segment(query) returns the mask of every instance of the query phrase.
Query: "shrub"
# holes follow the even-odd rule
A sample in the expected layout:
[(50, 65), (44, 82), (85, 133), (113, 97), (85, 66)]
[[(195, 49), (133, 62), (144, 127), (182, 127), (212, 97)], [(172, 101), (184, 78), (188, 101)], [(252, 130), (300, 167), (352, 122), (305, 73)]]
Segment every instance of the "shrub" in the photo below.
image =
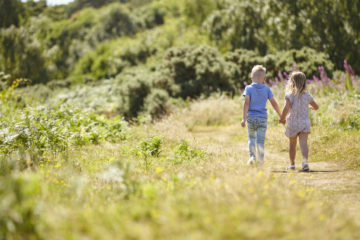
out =
[(291, 50), (277, 53), (275, 57), (276, 58), (275, 71), (279, 71), (282, 69), (289, 72), (294, 68), (296, 68), (304, 72), (307, 78), (311, 78), (316, 75), (318, 76), (319, 72), (318, 67), (323, 66), (326, 72), (331, 76), (334, 69), (334, 65), (329, 59), (325, 53), (318, 52), (313, 49), (306, 47), (301, 48), (303, 49), (297, 50)]
[(152, 55), (153, 51), (147, 44), (140, 39), (135, 40), (127, 39), (119, 39), (101, 44), (94, 50), (85, 55), (81, 58), (79, 60), (75, 67), (72, 77), (80, 81), (84, 81), (85, 79), (96, 80), (114, 77), (123, 71), (126, 67), (133, 66), (143, 63)]
[(197, 149), (192, 149), (187, 141), (184, 141), (174, 149), (174, 156), (175, 154), (173, 161), (174, 164), (181, 164), (185, 162), (195, 161), (206, 156), (206, 153), (204, 151)]
[(138, 116), (138, 114), (144, 110), (144, 106), (145, 100), (151, 90), (151, 83), (145, 79), (142, 75), (138, 75), (127, 76), (123, 79), (123, 83), (120, 90), (120, 99), (119, 110), (120, 114), (124, 116), (128, 121)]
[(246, 84), (251, 82), (250, 77), (250, 73), (253, 66), (259, 64), (264, 65), (267, 69), (267, 78), (283, 78), (283, 71), (289, 72), (296, 69), (303, 71), (308, 78), (311, 78), (315, 75), (319, 75), (318, 67), (323, 66), (325, 71), (330, 74), (333, 72), (333, 63), (327, 58), (325, 54), (317, 52), (315, 50), (308, 48), (303, 48), (299, 50), (292, 50), (280, 52), (274, 55), (272, 53), (265, 56), (260, 56), (253, 51), (244, 49), (238, 49), (232, 52), (228, 52), (225, 56), (225, 60), (230, 63), (230, 70), (233, 84), (238, 88), (243, 88)]
[(45, 65), (41, 50), (41, 46), (39, 42), (33, 39), (25, 28), (16, 28), (13, 26), (7, 29), (0, 29), (0, 70), (6, 73), (11, 75), (8, 80), (11, 82), (18, 78), (24, 78), (31, 79), (32, 83), (39, 83), (46, 80)]
[[(199, 47), (180, 47), (169, 49), (162, 63), (161, 73), (162, 71), (161, 79), (157, 80), (162, 86), (170, 86), (170, 94), (172, 96), (185, 98), (188, 97), (195, 97), (199, 96), (203, 93), (208, 95), (212, 92), (221, 91), (226, 91), (233, 90), (229, 80), (229, 75), (226, 69), (226, 63), (216, 49), (206, 46), (201, 46)], [(177, 85), (179, 90), (176, 92), (171, 92), (172, 89), (177, 89), (171, 85)]]
[(166, 90), (153, 88), (150, 93), (146, 98), (144, 102), (144, 108), (146, 112), (146, 113), (150, 114), (151, 118), (153, 119), (157, 119), (166, 114), (169, 109), (169, 95)]
[(134, 34), (138, 31), (138, 24), (136, 20), (129, 11), (129, 10), (119, 4), (111, 4), (111, 5), (103, 9), (97, 23), (89, 36), (92, 41), (94, 45), (100, 42), (105, 40), (123, 36), (130, 36)]
[(155, 136), (148, 139), (142, 141), (137, 148), (137, 154), (141, 155), (143, 157), (145, 168), (145, 170), (148, 170), (150, 167), (152, 163), (152, 161), (151, 157), (159, 157), (160, 151), (161, 153), (160, 148), (163, 141), (162, 137), (156, 136)]
[(238, 48), (244, 48), (256, 51), (266, 55), (267, 49), (267, 45), (264, 38), (264, 30), (265, 22), (263, 18), (262, 10), (264, 4), (260, 1), (224, 1), (224, 3), (219, 6), (220, 9), (211, 13), (203, 24), (203, 28), (207, 31), (211, 39), (218, 45), (221, 50), (234, 50)]
[(188, 22), (192, 24), (201, 25), (203, 21), (207, 18), (208, 15), (216, 9), (216, 5), (218, 4), (218, 1), (210, 0), (185, 0), (185, 9), (184, 13)]
[(159, 6), (155, 4), (149, 4), (138, 9), (135, 13), (140, 22), (142, 27), (145, 28), (152, 28), (156, 26), (164, 24), (165, 20), (165, 11)]

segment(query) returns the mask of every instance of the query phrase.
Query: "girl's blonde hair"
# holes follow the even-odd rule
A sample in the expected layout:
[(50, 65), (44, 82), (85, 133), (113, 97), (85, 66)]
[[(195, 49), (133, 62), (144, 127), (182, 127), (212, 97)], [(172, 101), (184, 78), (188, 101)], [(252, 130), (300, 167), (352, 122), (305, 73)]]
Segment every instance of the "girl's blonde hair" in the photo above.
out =
[(291, 73), (286, 87), (286, 92), (294, 95), (299, 96), (305, 91), (306, 87), (306, 78), (305, 74), (299, 71), (295, 71)]

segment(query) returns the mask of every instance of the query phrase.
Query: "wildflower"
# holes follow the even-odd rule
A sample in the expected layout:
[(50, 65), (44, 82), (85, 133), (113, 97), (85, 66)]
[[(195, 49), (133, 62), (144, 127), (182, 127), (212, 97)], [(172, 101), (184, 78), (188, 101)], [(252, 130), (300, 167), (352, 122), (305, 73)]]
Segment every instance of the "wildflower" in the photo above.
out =
[(304, 198), (305, 194), (305, 192), (301, 190), (300, 189), (297, 193), (297, 196), (301, 198)]
[(59, 163), (55, 165), (54, 168), (60, 168), (61, 166), (61, 164)]
[(296, 180), (291, 180), (289, 183), (289, 185), (293, 185), (296, 184)]
[(252, 186), (248, 188), (249, 193), (254, 193), (255, 191), (254, 186), (253, 188)]
[(325, 214), (320, 214), (322, 215), (319, 215), (318, 219), (321, 221), (324, 221), (326, 217)]
[(164, 170), (164, 169), (160, 167), (156, 167), (155, 170), (156, 173), (159, 174), (163, 172)]

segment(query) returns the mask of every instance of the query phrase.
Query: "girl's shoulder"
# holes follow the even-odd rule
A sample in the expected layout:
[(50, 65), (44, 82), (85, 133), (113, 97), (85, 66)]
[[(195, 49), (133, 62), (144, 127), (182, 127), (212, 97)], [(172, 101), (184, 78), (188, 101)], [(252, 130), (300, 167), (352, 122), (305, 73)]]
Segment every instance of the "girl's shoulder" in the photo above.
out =
[(312, 98), (312, 96), (308, 91), (307, 93), (306, 91), (302, 93), (302, 96), (308, 98)]
[(292, 93), (286, 93), (285, 95), (285, 99), (287, 99), (291, 100), (296, 96)]
[(309, 102), (313, 101), (313, 96), (308, 92), (304, 92), (303, 94), (304, 96), (308, 101)]

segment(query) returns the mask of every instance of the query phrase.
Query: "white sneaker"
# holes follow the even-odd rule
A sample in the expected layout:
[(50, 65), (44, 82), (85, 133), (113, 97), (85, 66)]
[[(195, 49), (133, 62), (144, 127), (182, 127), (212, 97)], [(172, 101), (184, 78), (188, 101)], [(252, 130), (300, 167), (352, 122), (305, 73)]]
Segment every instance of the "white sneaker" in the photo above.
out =
[(310, 169), (308, 163), (303, 163), (302, 166), (302, 171), (306, 172), (310, 171)]
[(287, 172), (288, 171), (291, 170), (295, 170), (295, 165), (290, 165), (286, 167)]
[(249, 165), (255, 165), (256, 163), (256, 159), (254, 157), (250, 157), (250, 158), (247, 163), (247, 165), (251, 166)]

